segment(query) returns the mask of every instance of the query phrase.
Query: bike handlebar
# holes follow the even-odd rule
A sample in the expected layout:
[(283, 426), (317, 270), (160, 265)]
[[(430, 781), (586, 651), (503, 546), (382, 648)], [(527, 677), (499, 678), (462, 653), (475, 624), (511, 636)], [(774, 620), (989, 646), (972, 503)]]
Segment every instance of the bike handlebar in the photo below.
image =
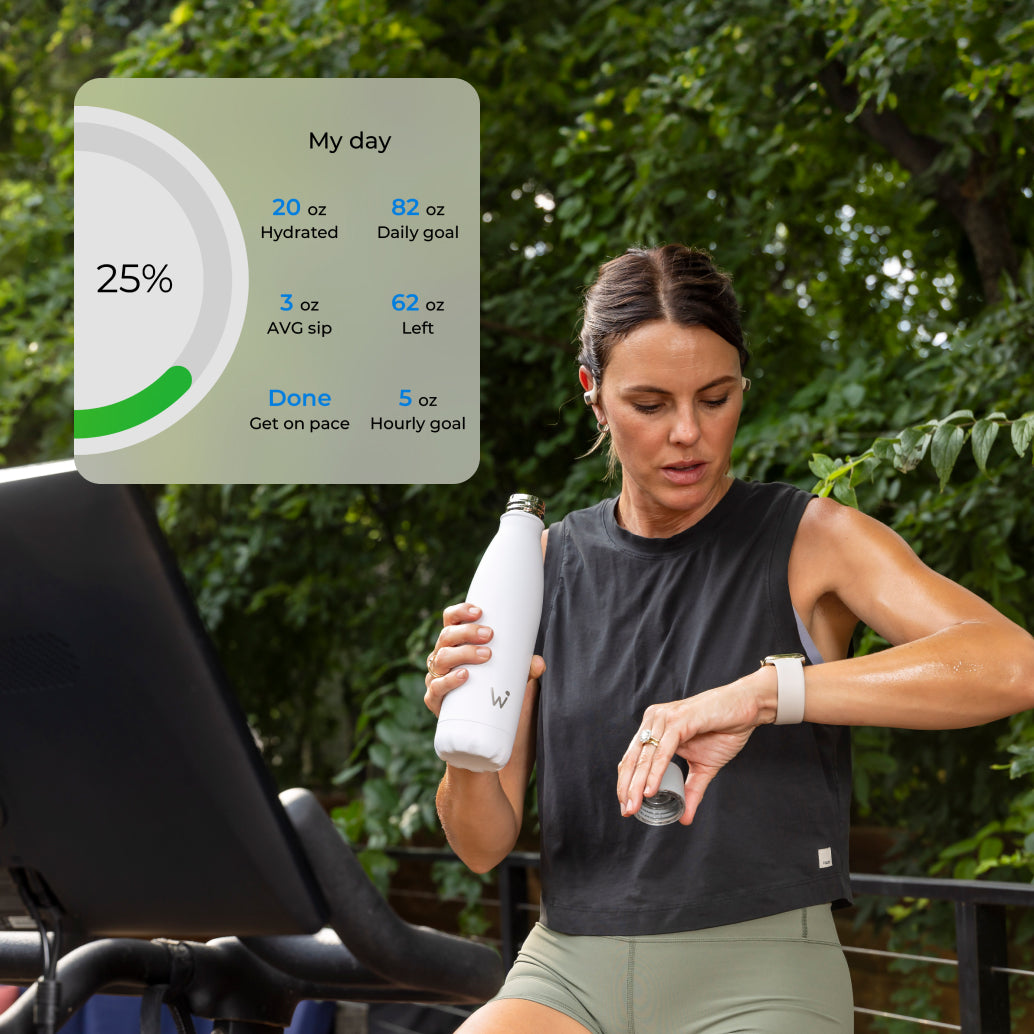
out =
[(504, 970), (501, 958), (487, 946), (424, 927), (413, 926), (399, 917), (367, 878), (359, 862), (315, 797), (307, 790), (294, 789), (281, 794), (281, 801), (299, 836), (330, 909), (329, 923), (341, 940), (362, 964), (393, 983), (457, 994), (463, 1001), (483, 1001), (495, 994), (502, 982)]
[[(357, 859), (314, 796), (304, 789), (282, 793), (281, 801), (296, 830), (329, 907), (329, 928), (311, 936), (227, 937), (201, 943), (111, 938), (88, 942), (68, 953), (57, 964), (62, 997), (57, 1019), (59, 1027), (93, 994), (103, 990), (127, 993), (179, 981), (192, 1013), (211, 1018), (236, 1018), (286, 1027), (299, 1000), (334, 1000), (478, 1003), (492, 996), (500, 987), (504, 973), (502, 960), (490, 947), (401, 920), (369, 881)], [(0, 932), (0, 979), (23, 984), (32, 982), (42, 969), (40, 940), (37, 934)], [(0, 1034), (33, 1034), (36, 987), (31, 987), (0, 1019)], [(185, 965), (190, 979), (182, 980)]]

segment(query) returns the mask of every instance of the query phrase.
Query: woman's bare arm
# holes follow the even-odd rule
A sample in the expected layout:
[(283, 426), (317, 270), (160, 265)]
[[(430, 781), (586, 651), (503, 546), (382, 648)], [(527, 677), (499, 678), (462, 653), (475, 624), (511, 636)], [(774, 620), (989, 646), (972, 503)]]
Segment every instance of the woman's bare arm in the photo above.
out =
[[(500, 772), (475, 773), (448, 765), (438, 790), (436, 800), (440, 820), (449, 842), (459, 857), (475, 872), (485, 872), (496, 866), (514, 848), (521, 829), (525, 796), (535, 762), (537, 683), (546, 667), (543, 658), (535, 655), (532, 661), (513, 749), (509, 760)], [(463, 603), (446, 609), (443, 614), (443, 626), (432, 655), (436, 670), (443, 673), (436, 678), (429, 672), (425, 680), (425, 703), (437, 716), (445, 695), (463, 684), (468, 676), (466, 665), (482, 663), (490, 657), (492, 629), (477, 623), (482, 611), (473, 603)], [(542, 550), (545, 557), (548, 534), (546, 529), (542, 534)]]
[(515, 846), (521, 829), (525, 795), (535, 758), (535, 718), (538, 686), (537, 679), (544, 667), (541, 657), (535, 657), (526, 691), (513, 751), (507, 764), (498, 772), (471, 772), (448, 765), (438, 790), (436, 800), (439, 816), (450, 845), (465, 864), (475, 872), (486, 872), (495, 867)]
[[(895, 532), (865, 515), (827, 499), (815, 499), (805, 509), (791, 555), (789, 574), (791, 597), (824, 656), (843, 658), (851, 629), (860, 620), (892, 643), (888, 650), (858, 658), (833, 660), (805, 668), (805, 720), (818, 723), (937, 729), (978, 725), (1034, 706), (1034, 638), (974, 594), (928, 568)], [(778, 696), (776, 669), (767, 665), (726, 686), (646, 709), (642, 723), (661, 743), (654, 749), (633, 739), (619, 765), (617, 791), (624, 814), (631, 815), (654, 792), (671, 757), (677, 753), (688, 761), (687, 808), (682, 821), (688, 825), (710, 780), (740, 750), (756, 726), (774, 721)]]

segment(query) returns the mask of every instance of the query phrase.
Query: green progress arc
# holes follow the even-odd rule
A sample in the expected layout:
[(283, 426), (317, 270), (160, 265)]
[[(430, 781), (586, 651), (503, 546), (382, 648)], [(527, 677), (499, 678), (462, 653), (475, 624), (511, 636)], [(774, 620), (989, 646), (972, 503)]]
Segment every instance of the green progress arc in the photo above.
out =
[(101, 437), (123, 431), (141, 424), (165, 410), (186, 393), (193, 381), (189, 370), (181, 366), (172, 366), (152, 383), (132, 396), (115, 403), (90, 409), (77, 409), (74, 413), (74, 436), (81, 439)]

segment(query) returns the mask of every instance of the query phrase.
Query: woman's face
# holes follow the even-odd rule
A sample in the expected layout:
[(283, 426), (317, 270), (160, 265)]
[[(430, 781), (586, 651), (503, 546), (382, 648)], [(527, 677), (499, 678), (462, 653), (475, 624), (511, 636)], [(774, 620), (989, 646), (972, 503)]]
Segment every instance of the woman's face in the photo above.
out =
[(718, 502), (729, 486), (728, 468), (744, 395), (738, 350), (714, 332), (702, 326), (685, 327), (662, 319), (644, 324), (612, 348), (600, 387), (596, 409), (598, 418), (608, 423), (614, 448), (622, 466), (623, 481), (619, 507), (624, 525), (639, 533), (671, 534), (696, 522)]

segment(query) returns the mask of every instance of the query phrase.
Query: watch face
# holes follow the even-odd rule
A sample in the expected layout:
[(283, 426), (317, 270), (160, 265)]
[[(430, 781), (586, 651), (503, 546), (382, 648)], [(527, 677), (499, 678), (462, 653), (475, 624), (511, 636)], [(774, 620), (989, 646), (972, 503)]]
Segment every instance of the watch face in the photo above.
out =
[(806, 660), (805, 655), (798, 653), (784, 653), (780, 654), (767, 655), (761, 662), (763, 666), (774, 663), (775, 661), (785, 659), (792, 659), (799, 660), (803, 662)]

